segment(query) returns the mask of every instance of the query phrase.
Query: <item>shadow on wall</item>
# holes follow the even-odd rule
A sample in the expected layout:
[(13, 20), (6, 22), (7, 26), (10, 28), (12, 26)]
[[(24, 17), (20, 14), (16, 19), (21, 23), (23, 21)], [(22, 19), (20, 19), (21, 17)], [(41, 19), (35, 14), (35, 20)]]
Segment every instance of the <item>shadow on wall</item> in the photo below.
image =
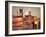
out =
[(4, 36), (7, 37), (14, 37), (12, 36)]

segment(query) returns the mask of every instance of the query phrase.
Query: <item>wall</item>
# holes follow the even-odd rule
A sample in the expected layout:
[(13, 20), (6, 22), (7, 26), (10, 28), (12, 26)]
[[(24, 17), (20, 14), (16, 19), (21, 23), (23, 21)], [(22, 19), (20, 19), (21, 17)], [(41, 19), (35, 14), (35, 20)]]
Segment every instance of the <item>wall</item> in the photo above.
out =
[(37, 8), (33, 7), (35, 8), (31, 7), (17, 7), (13, 6), (12, 9), (12, 13), (15, 17), (17, 14), (17, 10), (19, 14), (19, 9), (23, 9), (23, 16), (26, 15), (28, 15), (28, 12), (31, 11), (31, 15), (34, 16), (40, 17), (40, 8), (35, 7)]
[[(0, 37), (5, 37), (5, 0), (0, 0)], [(46, 37), (46, 33), (45, 34), (40, 34), (40, 35), (12, 36), (12, 37)], [(43, 2), (46, 3), (46, 0), (16, 0), (16, 1)], [(46, 6), (46, 4), (45, 5)], [(46, 7), (45, 8), (46, 9)], [(46, 30), (45, 31), (46, 32)], [(9, 37), (11, 37), (9, 36)], [(46, 13), (45, 14), (46, 14)], [(46, 15), (45, 15), (46, 16)], [(46, 18), (46, 17), (45, 18)], [(46, 21), (46, 20), (45, 21)], [(46, 23), (45, 23), (46, 24)], [(46, 26), (46, 25), (45, 26)]]

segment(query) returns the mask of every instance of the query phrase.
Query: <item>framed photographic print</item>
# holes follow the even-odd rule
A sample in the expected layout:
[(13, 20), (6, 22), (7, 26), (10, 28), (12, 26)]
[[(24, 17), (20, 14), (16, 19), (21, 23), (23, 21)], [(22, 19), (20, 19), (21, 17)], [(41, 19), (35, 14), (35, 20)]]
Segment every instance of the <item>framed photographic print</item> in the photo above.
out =
[(45, 32), (45, 3), (35, 2), (29, 2), (15, 1), (5, 1), (5, 34), (6, 36), (10, 36), (23, 35), (29, 35), (40, 34), (44, 34)]

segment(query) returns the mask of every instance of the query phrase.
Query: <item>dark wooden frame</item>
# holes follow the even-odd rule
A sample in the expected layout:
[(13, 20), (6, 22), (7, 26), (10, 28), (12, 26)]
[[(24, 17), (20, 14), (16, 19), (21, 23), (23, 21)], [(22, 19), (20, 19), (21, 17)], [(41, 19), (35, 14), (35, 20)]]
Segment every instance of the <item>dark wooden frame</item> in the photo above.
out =
[[(45, 3), (35, 2), (30, 2), (18, 1), (5, 1), (5, 36), (13, 36), (24, 35), (30, 35), (41, 34), (45, 34)], [(33, 4), (42, 4), (43, 6), (43, 21), (44, 19), (43, 24), (44, 24), (43, 27), (43, 32), (41, 33), (32, 33), (20, 34), (15, 34), (9, 35), (8, 32), (8, 2), (10, 2), (14, 3), (12, 2), (16, 3), (14, 2), (18, 3), (22, 3)]]

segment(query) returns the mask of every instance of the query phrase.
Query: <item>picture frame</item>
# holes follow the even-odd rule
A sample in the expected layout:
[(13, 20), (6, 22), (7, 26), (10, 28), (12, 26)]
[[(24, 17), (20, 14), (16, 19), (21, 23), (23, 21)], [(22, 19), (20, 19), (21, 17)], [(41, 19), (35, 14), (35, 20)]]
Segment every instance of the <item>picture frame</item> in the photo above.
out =
[[(24, 1), (5, 1), (5, 36), (18, 36), (18, 35), (37, 35), (37, 34), (45, 34), (45, 3), (41, 3), (41, 2), (24, 2)], [(12, 31), (12, 12), (14, 12), (14, 9), (11, 8), (18, 8), (18, 7), (23, 7), (23, 8), (26, 8), (29, 7), (30, 8), (31, 7), (32, 9), (34, 9), (34, 10), (36, 9), (37, 10), (38, 9), (39, 12), (42, 12), (40, 13), (40, 19), (41, 21), (40, 21), (41, 22), (40, 29), (37, 30), (37, 29), (36, 30), (34, 29), (34, 30), (31, 29), (31, 30), (23, 30), (23, 29), (22, 30), (15, 30), (13, 29), (13, 31)], [(37, 8), (37, 7), (39, 7)], [(23, 10), (21, 9), (21, 10)], [(12, 7), (13, 6), (13, 7)], [(35, 8), (34, 7), (35, 7)], [(36, 11), (37, 12), (37, 11)], [(16, 14), (16, 13), (15, 13)], [(30, 14), (30, 13), (29, 13)], [(38, 14), (39, 14), (39, 13)], [(39, 15), (38, 15), (39, 16)], [(11, 25), (10, 24), (11, 24)], [(41, 30), (40, 30), (41, 29)]]

